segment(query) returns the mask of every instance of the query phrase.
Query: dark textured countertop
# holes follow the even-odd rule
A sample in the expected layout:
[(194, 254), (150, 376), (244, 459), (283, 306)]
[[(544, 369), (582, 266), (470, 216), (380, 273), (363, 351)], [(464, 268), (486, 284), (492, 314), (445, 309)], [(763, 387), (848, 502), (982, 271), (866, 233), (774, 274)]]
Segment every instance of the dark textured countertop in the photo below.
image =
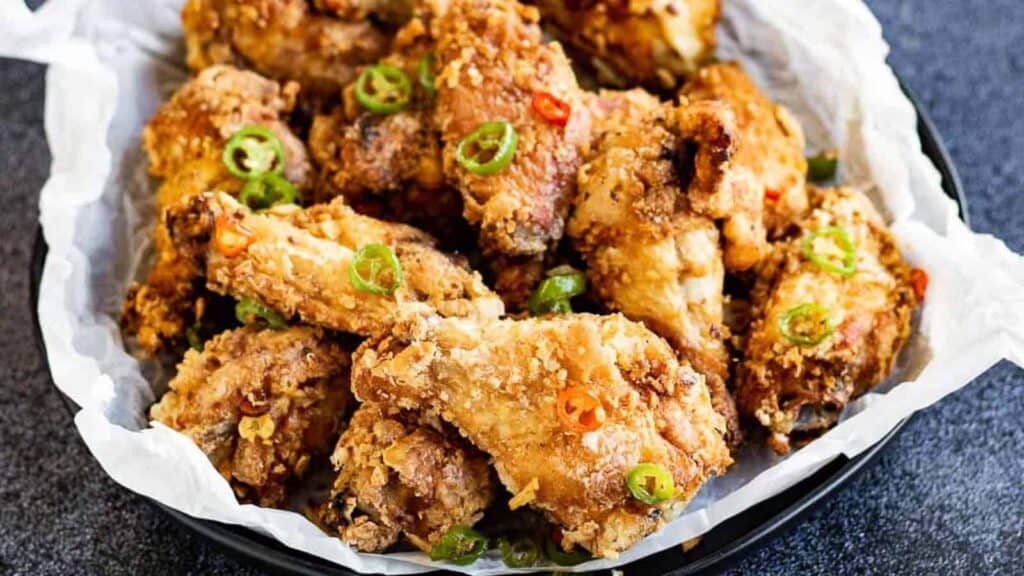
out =
[[(36, 227), (38, 192), (48, 173), (49, 157), (43, 131), (44, 69), (30, 64), (0, 61), (0, 168), (3, 209), (0, 216), (0, 390), (0, 575), (258, 574), (187, 531), (109, 479), (86, 451), (51, 385), (33, 336), (27, 271)], [(1004, 362), (969, 386), (918, 415), (886, 450), (876, 464), (827, 501), (807, 519), (737, 565), (732, 574), (1024, 574), (1024, 426), (1024, 372)], [(945, 139), (966, 185), (974, 229), (999, 235), (1016, 251), (1024, 250), (1024, 7), (1021, 0), (870, 0), (892, 46), (891, 62), (921, 99)]]

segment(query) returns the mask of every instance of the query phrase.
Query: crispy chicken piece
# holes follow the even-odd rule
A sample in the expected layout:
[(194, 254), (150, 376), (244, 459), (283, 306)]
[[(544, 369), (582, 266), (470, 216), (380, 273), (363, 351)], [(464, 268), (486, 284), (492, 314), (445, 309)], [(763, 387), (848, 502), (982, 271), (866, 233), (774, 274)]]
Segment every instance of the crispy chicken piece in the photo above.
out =
[[(779, 243), (758, 269), (758, 279), (752, 294), (754, 320), (737, 381), (737, 398), (740, 410), (770, 431), (769, 445), (779, 453), (788, 452), (792, 439), (807, 439), (821, 433), (835, 423), (849, 399), (865, 393), (888, 376), (910, 330), (910, 319), (916, 303), (911, 284), (909, 267), (902, 258), (896, 242), (868, 197), (852, 189), (813, 190), (811, 214), (800, 224), (800, 236)], [(843, 227), (856, 249), (856, 271), (848, 278), (818, 266), (804, 255), (802, 245), (809, 234), (832, 226)], [(786, 313), (804, 304), (816, 304), (828, 311), (830, 324), (819, 344), (793, 342), (782, 333)], [(818, 238), (811, 246), (816, 254), (829, 255), (839, 250), (835, 240), (826, 235)], [(797, 320), (790, 320), (790, 334), (804, 335)]]
[[(177, 249), (206, 274), (207, 287), (215, 293), (252, 298), (288, 316), (296, 315), (304, 322), (368, 337), (386, 331), (395, 320), (411, 314), (433, 314), (495, 318), (504, 314), (501, 302), (464, 263), (435, 249), (432, 237), (409, 226), (385, 222), (355, 213), (342, 200), (301, 210), (293, 205), (276, 207), (264, 213), (254, 213), (226, 194), (210, 193), (191, 198), (166, 212), (167, 225)], [(355, 289), (348, 274), (355, 250), (372, 243), (385, 244), (395, 251), (405, 279), (393, 295), (378, 295)], [(211, 240), (221, 230), (231, 230), (246, 237), (247, 246), (236, 255), (224, 255)]]
[(182, 13), (188, 65), (195, 72), (215, 64), (232, 64), (249, 67), (274, 79), (295, 81), (302, 85), (304, 98), (311, 97), (313, 102), (336, 100), (342, 88), (356, 77), (358, 66), (375, 61), (386, 53), (388, 46), (387, 34), (367, 20), (343, 20), (331, 15), (314, 12), (308, 0), (187, 0)]
[[(354, 357), (353, 391), (360, 400), (437, 414), (490, 456), (500, 480), (515, 496), (509, 506), (529, 505), (542, 511), (563, 528), (563, 547), (579, 544), (599, 556), (611, 558), (662, 526), (679, 512), (711, 474), (722, 472), (731, 461), (721, 434), (724, 424), (712, 407), (702, 377), (679, 361), (667, 343), (644, 327), (619, 315), (572, 314), (522, 320), (502, 320), (485, 323), (464, 319), (417, 318), (397, 324), (388, 335), (365, 342)], [(662, 466), (673, 476), (675, 487), (674, 497), (654, 506), (632, 499), (625, 476), (642, 461)], [(581, 434), (564, 427), (556, 406), (558, 397), (571, 387), (601, 403), (586, 416), (601, 425)]]
[(487, 458), (446, 425), (438, 420), (368, 402), (357, 410), (335, 448), (332, 461), (338, 473), (331, 492), (331, 499), (321, 509), (320, 519), (322, 524), (336, 531), (345, 542), (363, 552), (381, 552), (396, 542), (403, 532), (411, 543), (426, 552), (453, 526), (473, 526), (480, 519), (494, 497), (495, 490)]
[(566, 231), (587, 263), (587, 273), (592, 293), (608, 307), (646, 325), (665, 338), (697, 371), (706, 376), (714, 408), (726, 420), (730, 445), (738, 445), (741, 436), (735, 404), (727, 388), (729, 358), (724, 342), (729, 334), (723, 323), (723, 292), (724, 270), (718, 230), (712, 220), (691, 211), (676, 163), (681, 143), (665, 126), (665, 111), (656, 111), (641, 122), (623, 125), (605, 135), (594, 158), (578, 172), (578, 197)]
[(202, 352), (187, 350), (167, 393), (150, 410), (151, 418), (190, 437), (230, 483), (242, 500), (273, 507), (285, 502), (288, 480), (304, 475), (312, 457), (328, 451), (336, 437), (341, 419), (350, 400), (348, 381), (350, 362), (349, 353), (318, 328), (294, 327), (279, 331), (243, 327), (225, 332), (207, 342)]
[(683, 97), (675, 111), (675, 119), (669, 123), (670, 129), (685, 141), (685, 161), (688, 165), (685, 177), (689, 182), (688, 195), (691, 207), (697, 213), (721, 221), (722, 233), (725, 241), (724, 254), (726, 269), (731, 272), (744, 271), (754, 266), (768, 250), (763, 219), (763, 192), (755, 187), (755, 180), (749, 168), (738, 163), (735, 156), (741, 138), (734, 111), (729, 104), (717, 101), (689, 102)]
[(582, 60), (590, 64), (601, 82), (618, 86), (641, 84), (655, 90), (670, 90), (678, 86), (685, 77), (694, 73), (699, 65), (710, 57), (714, 50), (716, 41), (714, 28), (719, 16), (719, 0), (539, 0), (538, 5), (543, 15), (546, 28), (583, 56)]
[(691, 101), (717, 100), (729, 103), (736, 116), (736, 124), (739, 136), (734, 158), (735, 163), (746, 168), (753, 174), (756, 191), (764, 198), (764, 219), (769, 235), (777, 239), (805, 215), (808, 209), (806, 182), (807, 163), (804, 154), (805, 141), (801, 126), (786, 108), (773, 102), (763, 94), (737, 62), (705, 66), (682, 90), (682, 94)]
[[(444, 144), (444, 173), (463, 195), (465, 219), (480, 229), (480, 244), (485, 254), (495, 259), (496, 285), (500, 293), (505, 285), (521, 285), (522, 266), (536, 270), (543, 267), (543, 255), (562, 238), (565, 217), (575, 186), (575, 175), (589, 141), (590, 123), (586, 104), (569, 62), (558, 44), (542, 42), (537, 10), (512, 0), (454, 0), (445, 17), (441, 18), (436, 54), (440, 72), (437, 78), (437, 118)], [(456, 153), (459, 143), (485, 123), (498, 120), (508, 121), (519, 135), (513, 161), (508, 167), (493, 175), (477, 175), (459, 164)], [(532, 109), (531, 101), (538, 92), (550, 93), (571, 107), (565, 127), (547, 121)]]
[[(143, 132), (143, 146), (149, 158), (150, 174), (164, 179), (157, 196), (158, 212), (183, 198), (214, 189), (236, 193), (243, 183), (228, 172), (222, 161), (222, 154), (226, 141), (237, 131), (246, 125), (259, 125), (270, 129), (281, 141), (286, 153), (284, 176), (302, 190), (308, 188), (312, 175), (312, 169), (302, 143), (291, 132), (282, 119), (294, 106), (298, 85), (291, 83), (281, 86), (256, 74), (225, 66), (215, 66), (205, 70), (179, 89), (149, 122)], [(157, 261), (144, 284), (133, 284), (129, 289), (123, 309), (122, 323), (127, 333), (135, 335), (139, 344), (151, 355), (172, 346), (181, 339), (186, 328), (200, 316), (194, 281), (198, 272), (189, 262), (181, 259), (171, 244), (163, 224), (158, 224), (154, 233), (157, 252)]]

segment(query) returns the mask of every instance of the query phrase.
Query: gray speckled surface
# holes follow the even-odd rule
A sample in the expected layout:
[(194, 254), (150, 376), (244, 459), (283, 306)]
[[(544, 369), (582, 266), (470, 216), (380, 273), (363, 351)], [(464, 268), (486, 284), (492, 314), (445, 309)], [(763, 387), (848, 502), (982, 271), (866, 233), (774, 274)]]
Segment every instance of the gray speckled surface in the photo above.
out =
[[(4, 210), (0, 212), (0, 303), (0, 476), (0, 575), (103, 574), (259, 574), (194, 536), (107, 478), (83, 447), (51, 386), (32, 334), (27, 272), (37, 216), (37, 194), (47, 174), (49, 158), (42, 128), (43, 68), (29, 64), (0, 61), (0, 157)], [(972, 385), (919, 415), (885, 451), (877, 464), (830, 499), (804, 522), (775, 539), (735, 567), (729, 574), (1003, 574), (1024, 572), (1024, 468), (1022, 416), (1024, 412), (1024, 372), (1005, 363), (991, 370)], [(1024, 250), (1024, 11), (1021, 0), (871, 0), (893, 46), (892, 63), (919, 96), (945, 138), (967, 188), (975, 229), (1000, 235), (1017, 251)]]

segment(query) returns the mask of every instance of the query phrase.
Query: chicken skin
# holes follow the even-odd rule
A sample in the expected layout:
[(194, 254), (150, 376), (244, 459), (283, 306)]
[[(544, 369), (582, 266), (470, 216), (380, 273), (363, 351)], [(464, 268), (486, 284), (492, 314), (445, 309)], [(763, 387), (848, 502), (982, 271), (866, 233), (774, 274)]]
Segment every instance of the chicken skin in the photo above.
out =
[[(641, 325), (618, 315), (572, 314), (522, 320), (503, 320), (486, 323), (464, 319), (417, 318), (398, 323), (388, 335), (365, 342), (354, 357), (352, 389), (359, 400), (436, 414), (459, 430), (472, 443), (489, 455), (500, 480), (515, 496), (508, 502), (512, 509), (527, 504), (542, 511), (563, 530), (562, 546), (568, 549), (577, 544), (599, 556), (612, 558), (673, 518), (712, 474), (723, 472), (731, 460), (721, 434), (725, 423), (712, 409), (704, 378), (679, 361), (667, 343)], [(649, 505), (633, 498), (626, 477), (640, 463), (659, 465), (674, 481), (673, 495)], [(571, 397), (592, 399), (592, 405), (567, 403)]]
[(182, 13), (188, 65), (194, 72), (216, 64), (231, 64), (248, 67), (273, 79), (297, 81), (303, 88), (303, 98), (310, 97), (315, 109), (324, 101), (337, 100), (343, 87), (356, 78), (359, 66), (379, 59), (388, 50), (388, 35), (367, 20), (342, 20), (333, 15), (314, 11), (308, 0), (187, 0)]
[[(312, 169), (302, 143), (291, 132), (282, 118), (294, 107), (298, 86), (292, 82), (283, 86), (253, 73), (226, 66), (215, 66), (205, 70), (179, 89), (148, 123), (143, 133), (143, 147), (149, 158), (150, 174), (164, 179), (157, 196), (158, 212), (183, 198), (214, 189), (237, 193), (244, 182), (229, 173), (222, 159), (225, 144), (232, 135), (245, 126), (256, 125), (267, 128), (279, 138), (285, 151), (284, 176), (301, 191), (307, 189), (312, 179)], [(145, 283), (132, 285), (128, 291), (123, 311), (122, 323), (127, 333), (135, 336), (141, 347), (152, 355), (172, 347), (182, 338), (187, 327), (199, 319), (197, 302), (200, 298), (194, 285), (197, 272), (188, 261), (181, 259), (171, 244), (164, 227), (158, 223), (154, 233), (158, 258)]]
[(666, 128), (665, 121), (672, 109), (659, 110), (641, 122), (627, 124), (606, 134), (593, 159), (579, 170), (577, 201), (566, 231), (587, 263), (587, 274), (592, 293), (608, 308), (621, 312), (632, 320), (640, 321), (665, 338), (700, 373), (706, 376), (714, 408), (727, 422), (729, 445), (738, 445), (741, 436), (735, 404), (727, 388), (729, 358), (724, 342), (729, 333), (723, 324), (723, 294), (724, 270), (718, 230), (712, 220), (691, 211), (676, 162), (682, 143)]
[[(175, 247), (205, 273), (207, 286), (213, 293), (252, 298), (288, 317), (296, 316), (304, 322), (369, 337), (387, 330), (394, 320), (413, 314), (497, 318), (503, 314), (502, 302), (484, 285), (478, 274), (467, 269), (459, 260), (437, 251), (430, 235), (404, 225), (385, 222), (357, 214), (340, 200), (302, 210), (293, 205), (276, 207), (263, 213), (254, 213), (224, 193), (209, 193), (191, 198), (164, 213)], [(370, 244), (384, 244), (395, 252), (404, 278), (393, 294), (377, 294), (356, 288), (348, 272), (357, 249)], [(225, 252), (214, 239), (224, 234), (244, 237), (242, 250)]]
[(699, 65), (712, 55), (716, 41), (714, 28), (719, 16), (719, 0), (539, 0), (538, 5), (543, 15), (546, 28), (583, 56), (582, 60), (592, 67), (602, 83), (620, 86), (641, 84), (653, 90), (670, 90), (678, 86), (685, 77), (694, 73)]
[(850, 399), (861, 395), (885, 379), (909, 334), (911, 316), (916, 306), (908, 265), (903, 261), (896, 242), (868, 197), (852, 189), (813, 190), (811, 214), (800, 223), (800, 236), (779, 243), (758, 269), (758, 279), (752, 294), (754, 319), (737, 380), (737, 399), (741, 412), (769, 430), (769, 445), (779, 453), (788, 452), (792, 440), (810, 439), (833, 425)]
[(330, 501), (320, 508), (321, 525), (336, 531), (344, 542), (363, 552), (382, 552), (396, 542), (402, 534), (414, 545), (426, 552), (453, 526), (473, 526), (493, 499), (495, 490), (487, 459), (449, 427), (436, 419), (432, 422), (414, 413), (370, 403), (362, 405), (353, 415), (332, 456), (332, 461), (338, 473), (332, 489)]
[[(480, 245), (485, 255), (492, 258), (496, 289), (515, 305), (523, 299), (524, 277), (539, 279), (545, 253), (559, 241), (564, 232), (564, 221), (575, 186), (575, 175), (589, 141), (590, 127), (586, 104), (569, 62), (557, 43), (543, 43), (536, 9), (511, 0), (454, 0), (445, 17), (441, 18), (436, 54), (440, 71), (437, 80), (437, 121), (442, 133), (444, 174), (463, 195), (465, 219), (480, 229)], [(460, 144), (488, 122), (507, 122), (518, 136), (509, 165), (491, 174), (472, 171), (458, 160)], [(569, 106), (563, 122), (546, 119), (534, 109), (533, 99), (544, 93)], [(495, 150), (473, 146), (471, 137), (462, 152), (485, 163)]]
[(340, 423), (350, 399), (348, 384), (350, 354), (318, 328), (298, 327), (277, 331), (244, 327), (225, 332), (208, 341), (202, 351), (188, 350), (167, 393), (150, 409), (151, 418), (190, 437), (229, 482), (242, 500), (265, 506), (280, 506), (285, 500), (288, 480), (304, 475), (312, 457), (327, 452), (336, 438)]
[(738, 63), (725, 63), (706, 66), (682, 89), (682, 94), (691, 101), (718, 100), (729, 104), (735, 114), (739, 138), (734, 157), (735, 163), (748, 169), (754, 178), (754, 187), (764, 200), (764, 220), (769, 236), (778, 238), (806, 214), (808, 207), (806, 184), (807, 163), (804, 154), (805, 141), (801, 126), (786, 108), (773, 102), (763, 94)]

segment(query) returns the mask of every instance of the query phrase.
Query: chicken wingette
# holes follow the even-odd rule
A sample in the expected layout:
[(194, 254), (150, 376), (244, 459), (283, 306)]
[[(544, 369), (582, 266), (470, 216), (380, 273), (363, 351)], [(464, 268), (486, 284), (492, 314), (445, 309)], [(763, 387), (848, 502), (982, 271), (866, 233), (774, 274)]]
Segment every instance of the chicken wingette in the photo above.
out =
[(489, 456), (501, 482), (515, 496), (508, 502), (511, 508), (528, 505), (542, 511), (561, 528), (561, 544), (566, 550), (578, 544), (596, 555), (612, 558), (672, 519), (711, 475), (724, 471), (731, 461), (722, 434), (724, 423), (713, 409), (702, 377), (677, 359), (669, 344), (643, 326), (618, 315), (569, 314), (522, 320), (479, 321), (420, 317), (398, 323), (387, 335), (364, 342), (354, 357), (352, 391), (362, 401), (437, 414)]
[(781, 453), (788, 452), (794, 440), (808, 440), (832, 427), (849, 400), (868, 391), (888, 376), (910, 330), (911, 315), (916, 306), (910, 270), (900, 254), (897, 243), (869, 199), (860, 192), (850, 189), (813, 190), (811, 214), (800, 223), (799, 235), (778, 244), (758, 269), (758, 278), (752, 293), (753, 321), (737, 379), (736, 396), (741, 412), (769, 430), (769, 446)]

